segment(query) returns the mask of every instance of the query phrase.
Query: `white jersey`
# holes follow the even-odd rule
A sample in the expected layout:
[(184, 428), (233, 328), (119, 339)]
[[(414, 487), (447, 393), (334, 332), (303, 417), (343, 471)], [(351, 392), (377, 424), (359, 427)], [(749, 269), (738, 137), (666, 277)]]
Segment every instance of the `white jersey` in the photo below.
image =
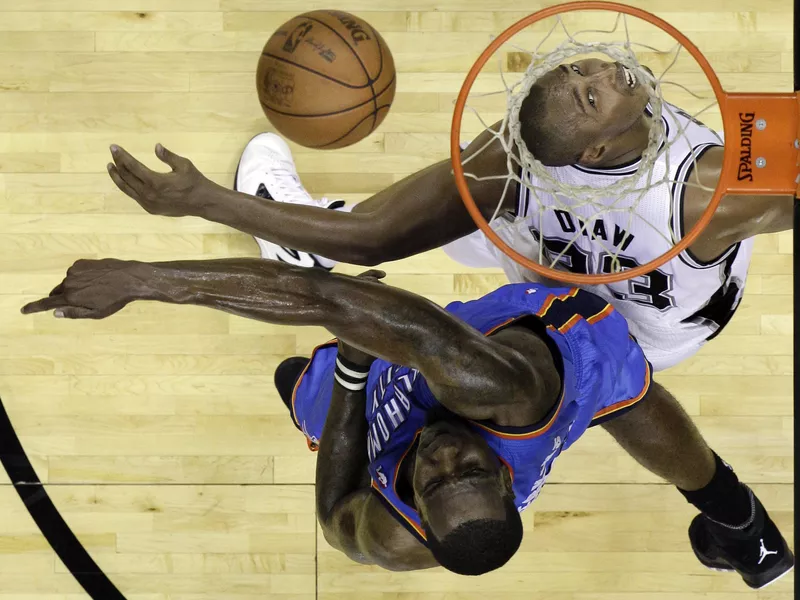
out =
[[(597, 219), (596, 209), (588, 206), (572, 207), (570, 198), (539, 193), (537, 199), (526, 186), (519, 186), (516, 220), (498, 218), (491, 225), (513, 249), (536, 260), (540, 255), (539, 240), (544, 240), (544, 264), (550, 264), (574, 240), (560, 260), (559, 266), (574, 272), (595, 274), (612, 272), (613, 256), (617, 257), (622, 268), (631, 268), (647, 263), (668, 251), (683, 234), (683, 201), (687, 178), (697, 160), (709, 148), (720, 145), (720, 136), (672, 105), (664, 105), (663, 118), (669, 145), (656, 160), (651, 181), (666, 181), (648, 190), (643, 197), (598, 199), (599, 204), (630, 207), (638, 200), (635, 211), (610, 212)], [(579, 286), (606, 299), (628, 320), (631, 330), (656, 370), (664, 369), (695, 353), (704, 342), (714, 337), (730, 319), (740, 302), (752, 252), (753, 239), (749, 239), (732, 247), (712, 262), (701, 262), (686, 250), (648, 275), (612, 284)], [(612, 168), (588, 168), (580, 166), (552, 167), (547, 169), (557, 180), (574, 185), (586, 185), (600, 189), (634, 173), (640, 162), (636, 162)], [(515, 262), (485, 239), (489, 249), (512, 282), (536, 281), (538, 276)], [(536, 187), (536, 177), (525, 170), (521, 176)], [(584, 233), (579, 218), (588, 224)], [(569, 211), (555, 208), (568, 205)]]

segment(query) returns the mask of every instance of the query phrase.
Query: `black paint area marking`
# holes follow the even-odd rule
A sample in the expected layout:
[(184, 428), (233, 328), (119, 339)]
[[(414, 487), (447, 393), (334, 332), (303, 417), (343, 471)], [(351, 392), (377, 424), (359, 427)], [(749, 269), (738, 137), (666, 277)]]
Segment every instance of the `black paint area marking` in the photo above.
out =
[(63, 519), (45, 490), (23, 448), (0, 399), (0, 459), (14, 487), (40, 531), (66, 567), (93, 600), (126, 600), (124, 596), (113, 584), (94, 561)]

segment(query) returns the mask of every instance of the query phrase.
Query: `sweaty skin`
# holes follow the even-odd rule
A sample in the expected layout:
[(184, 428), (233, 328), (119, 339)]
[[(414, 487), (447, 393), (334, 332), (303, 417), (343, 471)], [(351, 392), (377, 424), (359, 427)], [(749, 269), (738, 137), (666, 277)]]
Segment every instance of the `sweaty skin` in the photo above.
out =
[[(63, 318), (100, 319), (111, 316), (131, 302), (141, 300), (200, 305), (269, 323), (323, 326), (340, 339), (340, 350), (356, 362), (369, 363), (374, 356), (420, 369), (437, 398), (452, 412), (469, 419), (483, 419), (514, 426), (529, 425), (540, 420), (555, 403), (561, 383), (552, 357), (543, 340), (528, 328), (510, 327), (500, 335), (484, 336), (426, 299), (376, 282), (383, 274), (373, 271), (360, 278), (295, 267), (277, 262), (247, 259), (145, 263), (109, 259), (77, 261), (67, 272), (66, 278), (46, 297), (26, 305), (21, 312), (29, 314), (51, 310)], [(414, 570), (437, 566), (429, 551), (392, 517), (369, 489), (364, 444), (353, 443), (364, 438), (364, 396), (336, 386), (321, 443), (317, 475), (317, 508), (323, 533), (331, 544), (356, 561), (395, 570)], [(630, 412), (604, 426), (632, 456), (649, 470), (687, 491), (702, 488), (714, 474), (713, 454), (687, 415), (665, 389), (653, 381), (644, 399)], [(440, 443), (442, 432), (462, 447), (462, 454), (478, 458), (481, 472), (472, 495), (461, 494), (467, 501), (482, 493), (489, 502), (510, 485), (508, 475), (478, 436), (460, 431), (459, 424), (443, 421), (425, 429), (414, 459), (414, 468), (406, 473), (422, 515), (439, 521), (436, 501), (427, 499), (432, 480), (452, 480), (457, 488), (464, 465), (456, 461), (445, 468), (435, 454), (448, 445)], [(464, 501), (458, 510), (464, 514), (490, 510), (485, 502)], [(442, 527), (452, 526), (456, 515), (444, 513)]]
[[(190, 162), (158, 145), (155, 154), (173, 170), (163, 174), (148, 169), (119, 146), (114, 145), (108, 171), (115, 184), (150, 213), (168, 216), (198, 216), (278, 244), (344, 262), (370, 266), (414, 255), (443, 245), (477, 230), (475, 225), (464, 208), (447, 159), (403, 179), (366, 200), (349, 213), (265, 200), (229, 190), (208, 180)], [(588, 141), (579, 165), (610, 166), (640, 155), (647, 142), (643, 127), (645, 96), (628, 92), (620, 83), (619, 74), (612, 64), (592, 58), (556, 68), (544, 81), (554, 87), (552, 109), (559, 119), (569, 120)], [(758, 234), (788, 230), (792, 227), (793, 197), (745, 196), (725, 196), (706, 230), (688, 249), (701, 260), (711, 260), (736, 243)], [(492, 217), (503, 197), (500, 213), (514, 209), (514, 185), (506, 191), (507, 155), (501, 144), (496, 140), (470, 162), (470, 171), (480, 177), (498, 177), (483, 181), (467, 180), (473, 196), (486, 219)], [(706, 151), (691, 178), (713, 189), (718, 181), (723, 150)], [(694, 225), (710, 201), (711, 192), (688, 185), (684, 205), (686, 231)], [(466, 160), (493, 138), (492, 133), (486, 130), (463, 153)]]

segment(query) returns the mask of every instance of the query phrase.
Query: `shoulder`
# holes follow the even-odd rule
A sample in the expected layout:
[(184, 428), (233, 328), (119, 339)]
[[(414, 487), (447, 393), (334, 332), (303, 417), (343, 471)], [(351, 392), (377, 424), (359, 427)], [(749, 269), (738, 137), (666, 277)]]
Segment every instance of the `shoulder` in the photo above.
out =
[(427, 547), (420, 541), (393, 516), (372, 491), (365, 505), (365, 515), (358, 533), (358, 545), (365, 549), (365, 553), (372, 563), (391, 571), (403, 571), (430, 568), (438, 565)]
[(553, 352), (557, 352), (545, 339), (547, 335), (543, 325), (538, 332), (530, 320), (525, 319), (490, 336), (495, 345), (495, 351), (498, 357), (497, 366), (493, 373), (493, 380), (497, 386), (494, 396), (507, 399), (505, 403), (493, 405), (493, 415), (487, 419), (501, 426), (528, 426), (541, 420), (557, 400), (562, 383), (561, 375)]

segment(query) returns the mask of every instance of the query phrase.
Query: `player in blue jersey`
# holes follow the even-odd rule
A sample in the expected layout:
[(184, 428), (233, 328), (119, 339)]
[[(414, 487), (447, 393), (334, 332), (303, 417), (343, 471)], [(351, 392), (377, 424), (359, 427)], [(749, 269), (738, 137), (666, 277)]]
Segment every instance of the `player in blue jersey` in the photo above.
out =
[[(709, 447), (675, 399), (651, 378), (651, 368), (620, 315), (606, 301), (586, 291), (533, 284), (510, 284), (477, 300), (441, 308), (419, 296), (381, 284), (376, 270), (359, 279), (272, 261), (231, 259), (147, 264), (112, 260), (78, 261), (49, 296), (23, 307), (25, 313), (54, 310), (57, 317), (107, 318), (135, 299), (201, 305), (276, 324), (324, 326), (339, 339), (316, 349), (311, 359), (289, 359), (276, 371), (276, 385), (310, 444), (319, 450), (316, 481), (318, 519), (328, 542), (355, 560), (395, 570), (421, 569), (441, 565), (460, 574), (478, 575), (502, 566), (518, 549), (523, 533), (519, 514), (537, 497), (558, 454), (572, 445), (588, 427), (601, 423), (640, 464), (673, 484), (702, 512), (692, 521), (693, 547), (706, 566), (738, 569), (751, 587), (762, 587), (789, 571), (794, 557), (759, 501)], [(749, 549), (755, 537), (760, 543), (759, 570), (737, 568), (730, 558)], [(709, 551), (708, 537), (726, 530), (727, 554)], [(744, 528), (725, 524), (747, 522)]]

